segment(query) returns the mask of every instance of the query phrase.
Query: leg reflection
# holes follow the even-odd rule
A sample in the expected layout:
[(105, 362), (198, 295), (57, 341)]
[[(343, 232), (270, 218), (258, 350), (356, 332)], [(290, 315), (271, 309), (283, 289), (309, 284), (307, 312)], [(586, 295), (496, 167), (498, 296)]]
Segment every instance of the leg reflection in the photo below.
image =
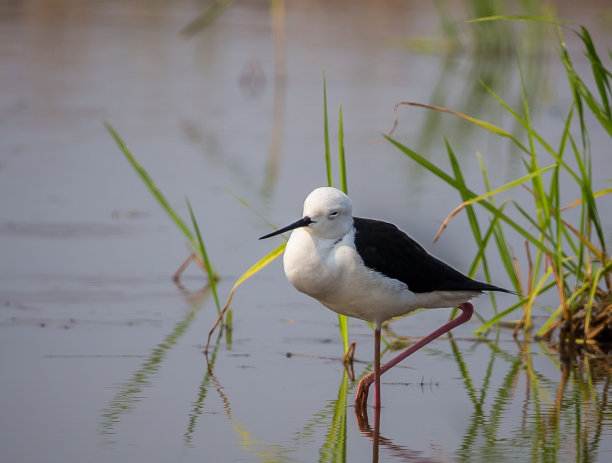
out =
[(364, 435), (372, 439), (373, 448), (372, 455), (372, 462), (377, 463), (379, 460), (380, 426), (380, 419), (381, 407), (374, 408), (374, 428), (372, 429), (369, 423), (367, 408), (357, 407), (355, 409), (355, 415), (359, 431)]
[(380, 430), (381, 408), (374, 408), (374, 427), (370, 427), (367, 408), (355, 407), (355, 415), (358, 428), (361, 433), (372, 440), (372, 462), (377, 463), (379, 460), (379, 451), (380, 447), (384, 448), (386, 452), (401, 461), (410, 462), (415, 462), (424, 463), (437, 461), (423, 455), (423, 451), (413, 450), (402, 445), (394, 444), (392, 440), (380, 435)]

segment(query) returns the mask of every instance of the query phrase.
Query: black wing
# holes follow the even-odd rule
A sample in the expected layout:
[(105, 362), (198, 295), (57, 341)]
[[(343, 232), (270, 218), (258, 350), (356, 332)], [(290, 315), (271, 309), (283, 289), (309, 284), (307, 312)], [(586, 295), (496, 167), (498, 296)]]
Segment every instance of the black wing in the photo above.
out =
[(412, 292), (419, 293), (434, 291), (452, 290), (496, 291), (511, 292), (489, 284), (476, 281), (468, 277), (427, 253), (424, 248), (394, 225), (386, 222), (354, 217), (355, 235), (355, 246), (367, 267), (406, 284)]

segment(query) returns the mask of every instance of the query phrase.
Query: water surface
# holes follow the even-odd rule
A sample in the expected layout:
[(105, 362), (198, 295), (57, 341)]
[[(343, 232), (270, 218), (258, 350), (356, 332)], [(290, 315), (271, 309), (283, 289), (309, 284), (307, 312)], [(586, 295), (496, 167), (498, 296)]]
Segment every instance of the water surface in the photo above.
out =
[[(384, 376), (379, 435), (372, 408), (366, 421), (356, 419), (352, 405), (355, 384), (343, 371), (336, 316), (288, 285), (278, 261), (241, 287), (234, 299), (234, 331), (216, 338), (207, 363), (201, 349), (217, 312), (200, 270), (190, 266), (179, 287), (170, 278), (187, 254), (183, 239), (128, 165), (101, 124), (104, 119), (113, 124), (177, 210), (186, 217), (185, 194), (194, 205), (212, 261), (222, 275), (219, 290), (224, 299), (237, 277), (275, 244), (256, 240), (270, 228), (225, 190), (230, 189), (276, 225), (298, 218), (305, 194), (326, 182), (323, 159), (322, 74), (326, 71), (333, 140), (339, 104), (343, 106), (349, 189), (357, 214), (395, 222), (437, 255), (460, 269), (467, 269), (474, 250), (464, 220), (456, 220), (436, 245), (430, 243), (441, 221), (460, 200), (453, 192), (388, 145), (376, 142), (391, 127), (393, 105), (405, 99), (451, 107), (511, 128), (513, 123), (477, 83), (479, 77), (515, 105), (520, 101), (515, 49), (519, 46), (535, 123), (554, 139), (571, 101), (552, 38), (543, 28), (501, 29), (508, 42), (478, 41), (463, 20), (474, 15), (467, 2), (401, 2), (220, 2), (219, 16), (209, 23), (202, 22), (205, 5), (195, 2), (62, 2), (50, 4), (34, 1), (0, 3), (0, 223), (0, 441), (3, 461), (189, 461), (370, 461), (375, 454), (383, 461), (609, 461), (612, 457), (612, 418), (609, 362), (594, 357), (564, 366), (550, 345), (514, 342), (509, 332), (490, 333), (486, 342), (472, 337), (477, 321), (438, 341)], [(447, 115), (404, 108), (395, 137), (446, 167), (445, 136), (450, 140), (474, 188), (483, 189), (475, 151), (491, 166), (492, 183), (500, 184), (522, 173), (519, 157), (508, 144)], [(586, 24), (603, 51), (611, 36), (606, 2), (575, 6), (570, 2), (557, 2), (559, 16)], [(413, 340), (445, 322), (448, 310), (417, 313), (392, 324), (388, 339)], [(357, 342), (355, 376), (371, 371), (372, 333), (363, 323), (350, 321), (351, 338)], [(591, 131), (596, 185), (610, 177), (609, 148), (602, 133)], [(582, 70), (588, 68), (577, 41), (568, 33), (568, 44)], [(493, 312), (489, 298), (481, 297), (476, 308), (487, 319)], [(492, 270), (498, 284), (506, 284), (501, 268)], [(539, 3), (517, 12), (535, 14)]]

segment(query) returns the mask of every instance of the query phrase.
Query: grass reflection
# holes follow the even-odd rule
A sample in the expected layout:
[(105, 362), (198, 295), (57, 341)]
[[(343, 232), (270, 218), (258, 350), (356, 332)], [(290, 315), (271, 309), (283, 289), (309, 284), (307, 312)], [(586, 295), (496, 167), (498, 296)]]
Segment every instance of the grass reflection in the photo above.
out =
[(110, 402), (102, 411), (101, 434), (107, 437), (116, 433), (116, 427), (119, 423), (122, 415), (133, 412), (137, 403), (141, 401), (145, 395), (142, 390), (152, 386), (152, 379), (160, 369), (166, 355), (176, 344), (196, 318), (196, 314), (203, 308), (205, 300), (210, 294), (210, 287), (206, 286), (201, 290), (193, 292), (187, 292), (182, 288), (187, 301), (192, 309), (183, 318), (177, 322), (170, 333), (153, 349), (147, 358), (133, 374), (131, 378), (120, 386), (120, 390)]
[[(319, 450), (319, 463), (337, 463), (346, 461), (347, 453), (347, 410), (352, 409), (348, 402), (348, 397), (352, 397), (357, 381), (350, 381), (349, 372), (345, 367), (336, 398), (329, 400), (323, 408), (315, 413), (300, 431), (296, 433), (295, 440), (296, 444), (301, 446), (312, 443), (315, 439), (316, 432), (320, 429), (326, 429), (325, 439)], [(360, 377), (365, 376), (371, 369), (371, 365), (366, 365), (361, 373)]]
[(315, 439), (315, 434), (320, 428), (327, 429), (325, 440), (319, 451), (319, 462), (342, 462), (346, 461), (347, 406), (347, 397), (349, 393), (354, 388), (354, 383), (349, 383), (349, 375), (345, 368), (341, 381), (336, 398), (328, 401), (322, 409), (314, 413), (312, 417), (295, 436), (295, 442), (299, 445), (311, 444)]
[[(560, 379), (550, 377), (550, 359), (554, 359), (555, 353), (548, 350), (546, 344), (518, 343), (519, 348), (514, 355), (499, 347), (498, 343), (492, 342), (483, 343), (491, 350), (481, 384), (477, 386), (455, 341), (451, 341), (451, 349), (462, 376), (464, 387), (474, 407), (469, 424), (465, 431), (461, 445), (456, 453), (458, 461), (480, 462), (501, 461), (524, 461), (547, 462), (566, 460), (571, 455), (573, 460), (586, 462), (597, 460), (604, 423), (612, 416), (608, 399), (611, 375), (610, 368), (595, 370), (588, 358), (581, 362), (560, 363)], [(500, 367), (507, 370), (498, 386), (493, 386), (490, 380)], [(543, 356), (550, 358), (543, 363), (538, 360)], [(543, 348), (534, 351), (534, 346)], [(599, 371), (599, 376), (594, 376), (595, 371)], [(514, 411), (520, 408), (520, 415)]]
[[(600, 448), (606, 435), (606, 424), (612, 422), (612, 408), (608, 400), (612, 375), (612, 368), (606, 358), (587, 357), (571, 362), (560, 362), (558, 355), (548, 344), (540, 343), (508, 341), (498, 339), (490, 341), (475, 340), (471, 349), (450, 338), (450, 354), (432, 347), (427, 349), (442, 361), (456, 364), (467, 396), (472, 404), (473, 410), (464, 430), (461, 442), (454, 454), (457, 462), (524, 461), (542, 462), (571, 461), (589, 462), (601, 460)], [(321, 430), (325, 431), (319, 450), (319, 462), (347, 462), (347, 429), (351, 429), (347, 414), (352, 409), (350, 402), (355, 384), (345, 370), (338, 388), (337, 396), (316, 413), (296, 435), (295, 441), (298, 446), (310, 445), (317, 442), (316, 433)], [(427, 461), (422, 451), (410, 449), (410, 442), (394, 442), (380, 434), (380, 417), (374, 416), (374, 427), (370, 425), (369, 416), (356, 416), (357, 430), (372, 443), (372, 461), (379, 461), (379, 451), (391, 461)], [(479, 377), (473, 374), (475, 358), (484, 367)], [(359, 377), (371, 370), (371, 365), (365, 365)], [(506, 341), (516, 348), (505, 346)]]
[[(425, 101), (436, 106), (453, 107), (464, 113), (477, 111), (487, 120), (496, 120), (503, 116), (503, 112), (497, 106), (489, 104), (487, 88), (493, 88), (518, 98), (517, 105), (521, 104), (520, 95), (516, 97), (516, 83), (521, 80), (516, 66), (517, 54), (521, 56), (524, 66), (523, 73), (530, 85), (529, 105), (533, 112), (537, 110), (546, 96), (546, 87), (550, 66), (545, 54), (554, 36), (551, 30), (536, 24), (503, 22), (497, 23), (472, 23), (465, 20), (487, 16), (502, 15), (515, 8), (523, 15), (546, 15), (547, 8), (539, 2), (530, 1), (511, 7), (502, 2), (493, 2), (489, 0), (471, 0), (463, 2), (463, 7), (454, 12), (446, 0), (436, 0), (436, 6), (442, 33), (438, 44), (422, 49), (422, 39), (400, 39), (396, 41), (399, 47), (409, 52), (426, 52), (440, 57), (440, 68), (429, 96)], [(443, 132), (447, 138), (451, 133), (454, 141), (462, 148), (471, 141), (474, 129), (460, 120), (445, 120), (440, 113), (418, 115), (422, 125), (414, 132), (413, 139), (418, 151), (428, 151)], [(466, 55), (470, 55), (471, 59), (462, 59)], [(461, 75), (463, 79), (457, 79), (457, 75)], [(516, 123), (515, 131), (520, 127)], [(456, 88), (462, 84), (464, 88)]]
[[(213, 365), (211, 360), (211, 362), (202, 384), (210, 380), (222, 402), (226, 417), (237, 436), (240, 447), (259, 461), (267, 463), (277, 463), (295, 461), (290, 455), (292, 450), (278, 444), (270, 443), (260, 439), (256, 439), (246, 425), (237, 418), (233, 413), (230, 401), (223, 389), (218, 379), (213, 373)], [(213, 355), (215, 355), (218, 344), (215, 347)]]
[[(318, 429), (326, 429), (325, 439), (319, 450), (319, 463), (343, 463), (347, 461), (347, 430), (348, 424), (347, 413), (354, 410), (352, 403), (353, 392), (360, 379), (371, 371), (373, 364), (367, 364), (357, 379), (351, 380), (349, 371), (344, 369), (342, 377), (336, 398), (328, 401), (324, 408), (318, 411), (296, 435), (295, 442), (304, 445), (312, 443), (315, 439), (314, 435)], [(417, 461), (422, 462), (429, 461), (421, 452), (396, 443), (380, 434), (381, 408), (371, 410), (373, 417), (373, 428), (370, 423), (367, 409), (355, 413), (356, 426), (360, 433), (372, 442), (372, 462), (378, 462), (381, 447), (387, 453), (400, 461)]]
[(336, 400), (331, 402), (329, 407), (332, 412), (331, 417), (331, 423), (329, 426), (325, 441), (319, 452), (320, 455), (319, 462), (344, 462), (346, 458), (347, 403), (348, 381), (348, 373), (345, 368)]
[(211, 354), (210, 357), (206, 356), (207, 364), (206, 372), (200, 384), (197, 396), (193, 403), (193, 408), (189, 415), (188, 423), (186, 431), (184, 435), (184, 443), (187, 445), (191, 445), (198, 418), (203, 413), (205, 400), (211, 380), (211, 378), (217, 356), (218, 348), (220, 343), (222, 332), (220, 331)]

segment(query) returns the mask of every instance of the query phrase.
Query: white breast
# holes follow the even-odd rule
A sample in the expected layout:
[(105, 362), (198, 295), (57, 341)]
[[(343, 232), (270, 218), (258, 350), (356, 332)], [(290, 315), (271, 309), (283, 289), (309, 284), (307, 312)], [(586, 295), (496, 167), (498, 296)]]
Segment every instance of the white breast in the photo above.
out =
[(293, 231), (287, 244), (283, 258), (284, 270), (287, 278), (297, 290), (317, 299), (333, 290), (334, 283), (338, 277), (339, 269), (329, 265), (330, 258), (333, 254), (334, 242), (330, 240), (317, 239), (316, 244), (311, 235), (307, 230), (300, 228)]
[(375, 323), (379, 323), (392, 317), (404, 314), (419, 307), (415, 296), (403, 283), (386, 277), (365, 267), (362, 260), (354, 247), (354, 230), (347, 234), (339, 240), (326, 240), (319, 238), (315, 241), (307, 230), (298, 229), (293, 231), (286, 248), (283, 260), (285, 273), (289, 281), (300, 291), (318, 300), (327, 307), (338, 313)]

